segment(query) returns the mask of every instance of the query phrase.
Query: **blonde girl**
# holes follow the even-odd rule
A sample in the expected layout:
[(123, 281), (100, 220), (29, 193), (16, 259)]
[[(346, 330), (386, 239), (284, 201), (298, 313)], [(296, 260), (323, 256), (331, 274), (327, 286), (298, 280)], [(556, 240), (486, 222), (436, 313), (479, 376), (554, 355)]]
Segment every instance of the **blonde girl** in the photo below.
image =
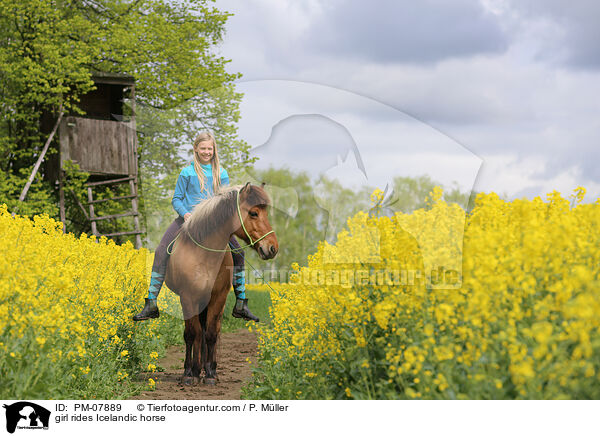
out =
[[(156, 301), (165, 278), (168, 256), (167, 247), (174, 238), (184, 222), (188, 220), (195, 205), (219, 192), (220, 188), (229, 184), (228, 172), (220, 166), (217, 144), (213, 135), (209, 132), (200, 132), (193, 143), (194, 157), (189, 166), (182, 169), (177, 181), (172, 201), (172, 205), (178, 216), (169, 226), (156, 250), (152, 270), (148, 296), (145, 300), (145, 305), (141, 312), (135, 315), (133, 319), (138, 321), (159, 317), (159, 312)], [(232, 251), (234, 267), (233, 285), (236, 298), (236, 303), (233, 310), (232, 316), (258, 322), (259, 320), (248, 308), (245, 292), (245, 266), (244, 253), (235, 237), (233, 235), (228, 245), (237, 251)]]

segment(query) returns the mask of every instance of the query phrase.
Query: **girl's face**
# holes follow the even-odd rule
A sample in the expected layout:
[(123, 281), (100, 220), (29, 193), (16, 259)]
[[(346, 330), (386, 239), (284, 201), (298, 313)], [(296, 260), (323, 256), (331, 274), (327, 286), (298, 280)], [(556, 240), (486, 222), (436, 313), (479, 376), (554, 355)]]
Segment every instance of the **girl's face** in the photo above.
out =
[(214, 149), (213, 144), (211, 140), (206, 140), (208, 141), (203, 141), (197, 144), (194, 149), (197, 154), (201, 164), (209, 164), (214, 154)]

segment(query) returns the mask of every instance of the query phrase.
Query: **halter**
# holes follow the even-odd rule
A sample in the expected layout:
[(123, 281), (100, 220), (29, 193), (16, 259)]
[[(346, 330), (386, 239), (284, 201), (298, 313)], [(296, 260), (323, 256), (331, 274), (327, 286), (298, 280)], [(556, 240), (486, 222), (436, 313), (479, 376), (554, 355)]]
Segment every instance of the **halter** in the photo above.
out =
[[(229, 251), (230, 252), (237, 252), (252, 246), (270, 234), (274, 233), (274, 229), (268, 232), (259, 238), (253, 241), (252, 238), (245, 227), (241, 214), (239, 202), (239, 191), (236, 191), (236, 203), (238, 215), (243, 230), (250, 241), (250, 243), (242, 247), (234, 249), (229, 248), (221, 249), (215, 249), (208, 247), (202, 245), (195, 240), (187, 230), (188, 237), (198, 246), (208, 251), (224, 253)], [(181, 233), (179, 233), (171, 243), (167, 247), (167, 252), (170, 256), (172, 253), (172, 246), (179, 237)], [(168, 250), (171, 248), (171, 251)]]

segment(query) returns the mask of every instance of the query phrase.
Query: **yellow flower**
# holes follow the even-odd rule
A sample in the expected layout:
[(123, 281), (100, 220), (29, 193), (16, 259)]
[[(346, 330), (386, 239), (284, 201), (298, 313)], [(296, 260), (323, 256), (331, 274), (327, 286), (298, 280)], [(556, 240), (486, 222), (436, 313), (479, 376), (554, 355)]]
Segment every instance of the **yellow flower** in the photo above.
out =
[(383, 201), (384, 195), (384, 191), (380, 190), (382, 189), (376, 188), (371, 195), (371, 202), (375, 204), (379, 204)]

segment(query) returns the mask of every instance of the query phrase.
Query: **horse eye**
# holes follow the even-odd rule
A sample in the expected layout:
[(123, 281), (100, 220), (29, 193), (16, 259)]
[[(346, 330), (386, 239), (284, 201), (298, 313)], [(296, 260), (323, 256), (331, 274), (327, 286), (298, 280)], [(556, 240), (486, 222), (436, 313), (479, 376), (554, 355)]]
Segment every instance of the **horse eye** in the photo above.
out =
[(249, 214), (252, 217), (258, 217), (258, 213), (254, 211), (250, 211)]

